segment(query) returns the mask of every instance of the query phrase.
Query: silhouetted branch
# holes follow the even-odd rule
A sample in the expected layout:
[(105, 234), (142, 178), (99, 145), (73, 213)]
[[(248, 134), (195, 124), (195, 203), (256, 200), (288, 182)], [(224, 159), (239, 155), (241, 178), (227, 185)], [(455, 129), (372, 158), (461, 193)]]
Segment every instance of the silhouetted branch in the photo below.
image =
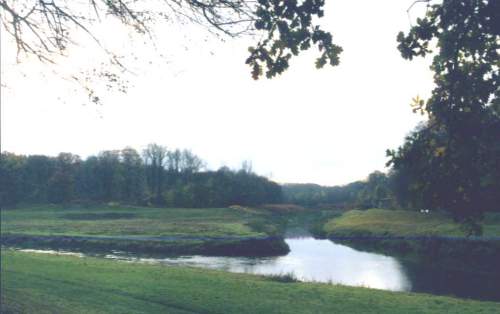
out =
[(86, 7), (67, 0), (34, 0), (28, 1), (0, 0), (0, 7), (2, 11), (2, 22), (6, 30), (15, 39), (18, 55), (22, 52), (35, 55), (42, 61), (53, 62), (51, 57), (54, 53), (62, 54), (69, 43), (72, 43), (70, 31), (76, 29), (82, 30), (100, 45), (99, 40), (90, 29), (90, 25), (96, 21), (101, 21), (101, 15), (110, 15), (116, 17), (124, 24), (132, 27), (139, 33), (150, 33), (150, 23), (159, 18), (171, 18), (184, 19), (190, 22), (210, 28), (229, 36), (235, 37), (250, 31), (255, 20), (254, 9), (254, 1), (233, 0), (146, 0), (142, 1), (132, 0), (89, 0), (90, 12), (83, 13)]

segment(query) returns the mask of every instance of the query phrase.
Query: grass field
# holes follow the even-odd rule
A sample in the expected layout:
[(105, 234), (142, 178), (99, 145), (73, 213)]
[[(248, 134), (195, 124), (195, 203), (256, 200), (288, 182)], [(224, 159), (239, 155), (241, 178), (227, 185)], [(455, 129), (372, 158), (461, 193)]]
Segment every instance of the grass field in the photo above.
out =
[(311, 283), (284, 283), (265, 277), (200, 269), (128, 263), (90, 258), (25, 253), (3, 250), (2, 255), (1, 286), (1, 313), (399, 313), (498, 313), (500, 303), (474, 301), (420, 294), (402, 293)]
[(283, 226), (282, 216), (265, 210), (255, 210), (242, 207), (234, 208), (217, 208), (189, 209), (110, 206), (83, 207), (44, 206), (14, 209), (1, 211), (1, 240), (2, 245), (29, 248), (58, 249), (86, 251), (105, 251), (118, 250), (138, 253), (171, 255), (180, 254), (228, 255), (245, 256), (269, 256), (282, 255), (288, 253), (288, 247), (281, 237)]
[(1, 211), (1, 227), (2, 233), (26, 234), (33, 235), (98, 236), (198, 236), (214, 237), (231, 236), (243, 236), (247, 237), (264, 236), (277, 232), (274, 225), (265, 222), (270, 221), (267, 213), (233, 208), (183, 209), (106, 206), (102, 205), (88, 208), (78, 207), (48, 206), (32, 207)]
[[(354, 210), (346, 212), (341, 216), (330, 220), (324, 225), (323, 230), (327, 236), (335, 235), (340, 236), (365, 235), (376, 236), (457, 236), (461, 237), (465, 236), (465, 232), (461, 229), (460, 225), (456, 223), (450, 218), (440, 213), (431, 213), (425, 214), (413, 211), (374, 209), (367, 210)], [(500, 215), (491, 213), (486, 215), (483, 224), (484, 237), (496, 237), (500, 236)]]

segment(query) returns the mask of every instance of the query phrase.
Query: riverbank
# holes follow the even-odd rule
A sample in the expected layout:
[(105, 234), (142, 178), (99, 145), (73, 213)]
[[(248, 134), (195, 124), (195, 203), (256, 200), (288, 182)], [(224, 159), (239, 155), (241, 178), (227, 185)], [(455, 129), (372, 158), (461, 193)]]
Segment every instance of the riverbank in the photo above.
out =
[[(413, 211), (376, 209), (371, 209), (367, 210), (353, 210), (346, 212), (342, 215), (329, 220), (323, 226), (323, 235), (329, 237), (424, 237), (438, 236), (443, 237), (459, 237), (463, 238), (467, 235), (462, 229), (460, 224), (456, 223), (449, 217), (441, 213), (422, 213)], [(483, 239), (494, 238), (500, 239), (500, 214), (487, 213), (483, 221)]]
[(425, 214), (417, 212), (372, 209), (364, 211), (356, 210), (347, 212), (340, 216), (329, 220), (323, 225), (321, 236), (367, 251), (380, 252), (400, 257), (412, 263), (429, 265), (429, 267), (444, 267), (448, 269), (472, 269), (477, 272), (487, 273), (500, 278), (498, 267), (500, 263), (500, 219), (498, 214), (487, 214), (483, 222), (485, 231), (484, 236), (467, 238), (463, 230), (451, 218), (439, 213), (433, 213)]
[(75, 250), (89, 252), (101, 252), (115, 250), (137, 253), (171, 255), (192, 254), (238, 256), (274, 256), (287, 254), (289, 250), (282, 237), (283, 220), (280, 215), (264, 210), (253, 210), (245, 208), (212, 208), (196, 209), (152, 208), (102, 205), (89, 207), (67, 206), (38, 206), (1, 211), (1, 245), (23, 248)]
[(7, 234), (2, 236), (0, 241), (3, 246), (20, 248), (39, 249), (71, 250), (92, 253), (104, 253), (114, 251), (120, 251), (145, 254), (153, 256), (158, 255), (164, 256), (187, 255), (228, 256), (276, 256), (288, 254), (289, 249), (284, 240), (280, 237), (216, 238), (207, 238), (191, 239), (170, 237), (166, 239), (161, 237), (157, 238), (112, 238), (76, 236), (39, 236)]
[(72, 313), (95, 313), (99, 312), (116, 313), (201, 313), (383, 313), (494, 313), (500, 308), (500, 303), (475, 301), (411, 293), (400, 293), (361, 288), (356, 288), (313, 283), (281, 282), (275, 278), (182, 267), (165, 267), (153, 265), (119, 262), (99, 259), (26, 253), (2, 250), (2, 303), (2, 313), (51, 313), (55, 312)]

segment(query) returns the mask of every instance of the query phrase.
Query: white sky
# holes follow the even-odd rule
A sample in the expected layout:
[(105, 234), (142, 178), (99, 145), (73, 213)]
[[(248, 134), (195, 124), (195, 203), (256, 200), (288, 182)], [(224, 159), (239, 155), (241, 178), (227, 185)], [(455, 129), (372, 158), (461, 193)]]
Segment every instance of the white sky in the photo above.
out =
[[(271, 80), (252, 81), (249, 68), (244, 64), (252, 39), (229, 40), (223, 43), (194, 26), (169, 26), (156, 29), (158, 51), (154, 51), (148, 43), (133, 41), (115, 25), (107, 24), (102, 34), (111, 48), (135, 51), (140, 58), (128, 64), (135, 75), (124, 75), (131, 83), (127, 94), (110, 93), (105, 97), (103, 106), (88, 104), (84, 93), (51, 72), (56, 69), (59, 73), (96, 66), (103, 60), (98, 48), (82, 39), (80, 47), (73, 48), (69, 57), (60, 61), (57, 67), (43, 66), (30, 59), (15, 65), (15, 54), (2, 28), (2, 85), (1, 114), (1, 150), (18, 153), (55, 155), (62, 151), (76, 153), (83, 157), (108, 149), (119, 149), (129, 145), (139, 150), (152, 141), (173, 148), (188, 148), (208, 162), (209, 167), (214, 169), (224, 165), (237, 168), (244, 159), (252, 161), (254, 170), (279, 182), (310, 182), (327, 185), (345, 184), (365, 177), (374, 170), (384, 170), (386, 149), (399, 147), (406, 134), (423, 118), (412, 113), (409, 104), (415, 95), (428, 96), (432, 87), (432, 73), (428, 70), (429, 60), (403, 61), (396, 48), (396, 35), (401, 30), (408, 30), (410, 26), (406, 10), (414, 0), (360, 1), (328, 0), (321, 26), (333, 33), (335, 43), (343, 47), (340, 66), (316, 70), (314, 66), (315, 51), (295, 58), (286, 74)], [(417, 17), (418, 7), (411, 15)]]

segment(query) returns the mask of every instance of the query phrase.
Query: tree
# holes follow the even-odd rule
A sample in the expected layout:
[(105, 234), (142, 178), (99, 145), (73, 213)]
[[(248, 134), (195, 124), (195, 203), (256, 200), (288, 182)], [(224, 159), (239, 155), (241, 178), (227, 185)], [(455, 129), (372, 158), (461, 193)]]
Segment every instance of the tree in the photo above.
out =
[(198, 172), (205, 167), (205, 164), (201, 158), (200, 158), (189, 150), (183, 150), (181, 154), (181, 160), (180, 171), (187, 174), (190, 174)]
[(368, 177), (357, 194), (356, 201), (361, 208), (389, 208), (394, 207), (392, 191), (390, 189), (388, 176), (386, 174), (379, 171), (373, 171)]
[(179, 173), (181, 170), (181, 161), (182, 155), (181, 150), (177, 149), (173, 151), (169, 151), (167, 154), (167, 168), (170, 173)]
[[(53, 56), (64, 53), (73, 41), (72, 32), (76, 29), (82, 30), (99, 44), (99, 38), (91, 31), (91, 26), (102, 19), (114, 18), (138, 32), (146, 35), (152, 33), (152, 26), (156, 21), (164, 19), (174, 19), (181, 23), (195, 23), (205, 27), (210, 31), (232, 37), (247, 35), (259, 35), (262, 39), (249, 49), (250, 54), (246, 62), (252, 69), (252, 78), (257, 79), (263, 75), (270, 79), (288, 69), (290, 58), (316, 45), (320, 53), (316, 61), (316, 67), (321, 68), (326, 64), (337, 65), (339, 61), (338, 57), (343, 49), (332, 43), (332, 35), (314, 24), (314, 20), (323, 17), (325, 0), (291, 0), (287, 1), (271, 0), (250, 1), (246, 0), (149, 0), (133, 1), (111, 0), (90, 0), (81, 2), (60, 0), (45, 1), (33, 0), (24, 1), (8, 0), (0, 0), (0, 5), (2, 20), (5, 29), (15, 40), (18, 53), (33, 54), (43, 61), (53, 62)], [(114, 63), (120, 65), (117, 53), (109, 52)], [(117, 81), (116, 77), (109, 74), (106, 78), (110, 81)]]
[(409, 60), (432, 53), (432, 46), (434, 42), (436, 51), (431, 68), (434, 72), (435, 88), (427, 101), (415, 99), (416, 110), (429, 114), (429, 122), (407, 138), (405, 145), (397, 151), (389, 151), (390, 162), (395, 168), (412, 174), (412, 191), (421, 195), (421, 203), (437, 208), (446, 209), (453, 213), (456, 219), (464, 222), (469, 228), (470, 233), (480, 232), (476, 222), (483, 212), (497, 206), (498, 200), (494, 195), (498, 195), (500, 175), (500, 117), (498, 109), (500, 101), (499, 53), (500, 31), (500, 0), (445, 0), (438, 4), (430, 5), (430, 1), (415, 1), (428, 3), (428, 10), (425, 17), (417, 20), (417, 24), (406, 35), (402, 33), (398, 34), (399, 49), (403, 57)]
[(120, 151), (116, 150), (111, 150), (109, 151), (103, 151), (99, 153), (98, 158), (98, 168), (99, 170), (97, 174), (100, 178), (102, 185), (104, 194), (103, 195), (103, 200), (108, 201), (117, 200), (121, 199), (121, 195), (122, 191), (124, 178), (123, 177), (122, 165), (120, 161)]
[(122, 194), (125, 200), (129, 203), (136, 203), (143, 200), (145, 189), (145, 173), (142, 160), (138, 152), (134, 148), (127, 147), (121, 151), (123, 178), (123, 192)]
[[(205, 171), (203, 160), (187, 150), (168, 151), (166, 147), (151, 143), (144, 151), (144, 161), (136, 150), (129, 148), (121, 150), (102, 151), (96, 156), (90, 156), (84, 160), (70, 153), (61, 153), (57, 157), (17, 155), (5, 152), (0, 156), (0, 206), (15, 206), (22, 201), (28, 204), (48, 202), (58, 203), (79, 202), (99, 202), (118, 201), (127, 204), (136, 204), (187, 207), (217, 207), (237, 204), (244, 205), (254, 205), (281, 201), (281, 186), (249, 171), (233, 171), (225, 167), (219, 171)], [(168, 156), (180, 156), (177, 171), (169, 170)]]
[(251, 161), (248, 161), (246, 160), (242, 162), (240, 171), (244, 173), (251, 174), (253, 173), (253, 166)]
[(48, 200), (55, 203), (64, 203), (73, 199), (75, 195), (75, 178), (76, 168), (80, 163), (81, 161), (79, 156), (68, 153), (60, 153), (56, 159), (56, 170), (48, 182)]
[(164, 169), (168, 151), (165, 146), (161, 146), (157, 144), (149, 144), (143, 152), (143, 157), (146, 165), (147, 171), (147, 179), (150, 190), (155, 195), (154, 200), (157, 205), (163, 203), (163, 199), (162, 195), (164, 186), (164, 175), (165, 169)]
[(18, 156), (12, 153), (2, 152), (0, 156), (0, 206), (13, 206), (23, 199), (24, 195), (22, 195), (23, 184), (22, 179), (22, 172), (25, 162), (25, 158), (21, 156)]
[(55, 171), (55, 163), (53, 158), (41, 155), (27, 156), (24, 166), (23, 179), (26, 195), (23, 197), (28, 201), (42, 203), (47, 202), (47, 193), (48, 185), (47, 183)]
[(100, 175), (100, 162), (98, 156), (89, 156), (82, 164), (78, 173), (77, 183), (76, 181), (77, 192), (80, 198), (93, 201), (100, 201), (104, 200), (104, 184)]
[(189, 150), (183, 150), (176, 149), (176, 150), (167, 152), (167, 158), (166, 167), (170, 174), (174, 176), (181, 174), (190, 174), (195, 173), (199, 171), (205, 167), (203, 160)]

